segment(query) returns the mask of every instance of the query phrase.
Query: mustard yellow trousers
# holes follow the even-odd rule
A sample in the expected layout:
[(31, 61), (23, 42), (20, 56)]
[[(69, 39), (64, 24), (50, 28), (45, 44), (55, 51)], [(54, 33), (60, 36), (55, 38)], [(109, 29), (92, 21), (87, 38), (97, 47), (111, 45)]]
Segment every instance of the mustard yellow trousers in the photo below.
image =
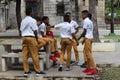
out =
[(84, 49), (84, 55), (87, 62), (88, 68), (89, 69), (94, 69), (95, 67), (95, 66), (92, 54), (92, 39), (85, 38)]
[(23, 59), (23, 63), (24, 71), (27, 72), (29, 71), (29, 66), (28, 59), (29, 55), (32, 57), (34, 68), (36, 72), (40, 71), (39, 61), (38, 50), (38, 45), (36, 39), (33, 37), (25, 37), (21, 38), (23, 39), (22, 47)]
[(60, 64), (63, 64), (64, 61), (65, 51), (67, 51), (67, 53), (66, 66), (69, 67), (70, 66), (71, 58), (71, 54), (72, 44), (72, 40), (71, 40), (67, 38), (62, 38), (61, 41), (61, 49), (60, 60)]
[(51, 52), (53, 52), (58, 51), (57, 40), (53, 38), (49, 38), (45, 37), (46, 38), (39, 38), (38, 40), (39, 46), (38, 44), (39, 49), (46, 45), (47, 42), (51, 42)]
[(74, 50), (76, 61), (79, 61), (79, 54), (78, 50), (77, 43), (75, 39), (72, 39), (72, 45)]

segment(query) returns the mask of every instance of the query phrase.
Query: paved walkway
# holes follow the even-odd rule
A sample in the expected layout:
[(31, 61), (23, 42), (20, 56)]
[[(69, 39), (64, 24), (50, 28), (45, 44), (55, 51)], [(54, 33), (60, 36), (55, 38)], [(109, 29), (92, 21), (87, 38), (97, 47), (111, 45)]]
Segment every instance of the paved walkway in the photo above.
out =
[[(10, 37), (11, 35), (11, 37), (18, 36), (19, 35), (18, 30), (14, 29), (16, 30), (9, 30), (5, 32), (0, 32), (0, 37), (3, 36), (1, 37), (6, 36)], [(110, 33), (110, 30), (100, 29), (99, 32), (100, 36), (107, 35)], [(53, 31), (55, 36), (59, 36), (59, 30), (53, 29)], [(114, 31), (116, 35), (120, 35), (120, 30), (116, 30)], [(80, 29), (78, 34), (77, 35), (81, 34), (82, 30), (83, 29)]]
[[(92, 79), (94, 79), (95, 76), (93, 75), (87, 75), (81, 71), (84, 70), (77, 66), (72, 67), (74, 68), (74, 69), (70, 71), (66, 71), (58, 72), (58, 69), (56, 68), (52, 68), (47, 71), (45, 71), (47, 74), (43, 76), (38, 77), (40, 78), (41, 77), (48, 78), (89, 78), (89, 80)], [(23, 71), (17, 70), (10, 70), (6, 72), (1, 72), (0, 75), (0, 79), (3, 78), (8, 79), (6, 78), (10, 79), (23, 78), (24, 78), (23, 75)], [(32, 72), (32, 74), (28, 77), (32, 77), (36, 78), (35, 73), (36, 72)], [(42, 79), (31, 79), (34, 80), (44, 80)], [(51, 80), (53, 79), (49, 79), (47, 80)], [(67, 79), (66, 79), (65, 80), (69, 80)], [(60, 79), (56, 79), (58, 80)], [(65, 79), (61, 79), (63, 80)], [(79, 79), (75, 79), (77, 80)], [(88, 79), (84, 79), (86, 80)]]

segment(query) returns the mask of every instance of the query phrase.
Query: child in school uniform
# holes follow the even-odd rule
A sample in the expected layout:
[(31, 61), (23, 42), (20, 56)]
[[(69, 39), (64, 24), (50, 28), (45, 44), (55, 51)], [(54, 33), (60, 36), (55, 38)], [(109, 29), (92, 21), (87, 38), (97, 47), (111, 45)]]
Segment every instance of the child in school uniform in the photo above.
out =
[(51, 58), (49, 59), (54, 59), (53, 64), (54, 65), (58, 64), (56, 62), (58, 57), (59, 58), (60, 58), (60, 54), (58, 52), (58, 48), (57, 41), (54, 37), (54, 36), (53, 32), (52, 32), (50, 27), (47, 27), (46, 30), (46, 37), (48, 37), (52, 39), (53, 41), (54, 39), (54, 43), (55, 53), (49, 57)]

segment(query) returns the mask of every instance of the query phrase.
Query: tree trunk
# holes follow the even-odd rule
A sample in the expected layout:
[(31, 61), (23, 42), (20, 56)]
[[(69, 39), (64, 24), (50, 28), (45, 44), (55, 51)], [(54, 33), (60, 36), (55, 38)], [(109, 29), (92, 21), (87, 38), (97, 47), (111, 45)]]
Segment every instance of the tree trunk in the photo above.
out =
[(16, 0), (16, 15), (18, 28), (19, 34), (20, 36), (20, 26), (22, 18), (21, 17), (21, 0)]
[(75, 13), (76, 21), (80, 20), (79, 19), (79, 12), (78, 14), (79, 10), (78, 5), (78, 0), (75, 0)]
[(94, 24), (94, 28), (93, 32), (94, 38), (94, 42), (100, 42), (99, 35), (98, 27), (97, 22), (97, 17), (96, 4), (96, 0), (89, 0), (89, 11), (92, 15), (92, 20)]

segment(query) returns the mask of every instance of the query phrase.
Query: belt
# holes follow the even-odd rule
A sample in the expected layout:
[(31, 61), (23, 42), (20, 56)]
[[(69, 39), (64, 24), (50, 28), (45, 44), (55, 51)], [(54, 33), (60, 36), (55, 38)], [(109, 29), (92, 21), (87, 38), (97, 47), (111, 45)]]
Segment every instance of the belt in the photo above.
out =
[(34, 36), (22, 36), (25, 37), (33, 37), (34, 39)]
[(63, 39), (69, 39), (71, 41), (73, 40), (69, 38), (60, 38)]
[(63, 39), (71, 39), (69, 38), (60, 38)]

